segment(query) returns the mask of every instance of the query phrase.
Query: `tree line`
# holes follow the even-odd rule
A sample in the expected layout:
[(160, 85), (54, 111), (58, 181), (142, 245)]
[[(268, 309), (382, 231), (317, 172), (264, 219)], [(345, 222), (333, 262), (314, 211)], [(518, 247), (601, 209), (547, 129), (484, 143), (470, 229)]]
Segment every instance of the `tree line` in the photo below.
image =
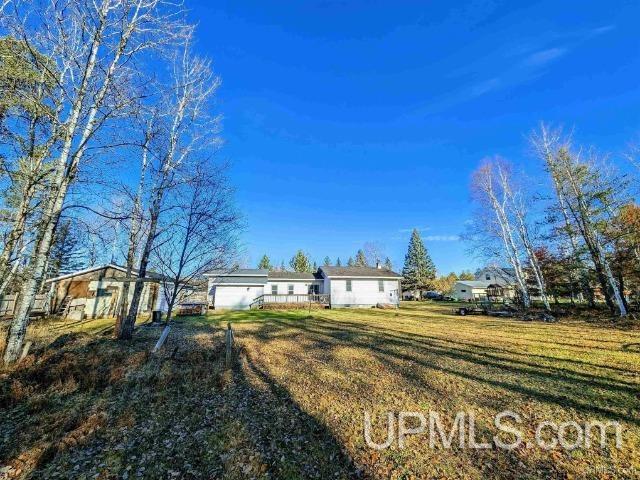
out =
[[(325, 256), (322, 262), (322, 266), (334, 266), (339, 267), (343, 266), (354, 267), (375, 267), (379, 264), (383, 268), (389, 270), (393, 270), (393, 265), (389, 257), (383, 254), (381, 249), (376, 243), (368, 242), (362, 248), (357, 250), (355, 256), (350, 256), (344, 265), (340, 257), (337, 257), (334, 263), (329, 256)], [(257, 268), (272, 271), (314, 272), (318, 270), (318, 264), (315, 260), (311, 260), (310, 255), (300, 248), (298, 249), (286, 266), (283, 259), (279, 265), (273, 264), (270, 258), (267, 254), (263, 255), (257, 264)]]
[(220, 145), (220, 118), (215, 109), (215, 94), (221, 82), (208, 59), (194, 53), (195, 27), (187, 21), (181, 3), (163, 0), (106, 0), (2, 1), (0, 16), (0, 186), (0, 231), (3, 249), (0, 253), (0, 294), (18, 293), (18, 305), (10, 327), (3, 358), (6, 363), (14, 361), (20, 353), (34, 301), (47, 277), (84, 263), (92, 250), (89, 246), (79, 255), (84, 238), (101, 245), (93, 250), (97, 257), (122, 260), (127, 271), (117, 310), (116, 337), (123, 340), (132, 336), (144, 285), (152, 268), (164, 277), (163, 287), (169, 310), (167, 322), (182, 291), (203, 271), (223, 264), (234, 250), (238, 216), (232, 204), (232, 192), (225, 175), (225, 166), (214, 156)]
[[(516, 172), (512, 163), (499, 157), (484, 160), (472, 175), (471, 193), (476, 209), (473, 220), (465, 237), (482, 257), (499, 260), (512, 268), (516, 280), (519, 297), (525, 309), (532, 305), (532, 297), (537, 297), (548, 311), (552, 303), (565, 296), (573, 303), (581, 302), (593, 307), (601, 297), (611, 313), (624, 316), (629, 312), (631, 298), (638, 298), (640, 286), (640, 208), (636, 201), (638, 177), (632, 173), (621, 174), (609, 157), (598, 153), (595, 149), (575, 145), (571, 136), (561, 130), (543, 124), (529, 136), (529, 142), (536, 159), (539, 173), (534, 180)], [(624, 160), (628, 167), (639, 166), (632, 149)]]

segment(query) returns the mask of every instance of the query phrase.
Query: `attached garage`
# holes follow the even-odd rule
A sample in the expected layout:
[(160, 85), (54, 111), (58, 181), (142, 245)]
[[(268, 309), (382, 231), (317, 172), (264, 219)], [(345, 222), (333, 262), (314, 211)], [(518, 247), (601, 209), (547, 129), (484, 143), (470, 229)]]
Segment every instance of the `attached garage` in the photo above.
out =
[(265, 288), (268, 278), (268, 271), (260, 269), (246, 269), (229, 272), (221, 271), (216, 271), (205, 274), (209, 281), (208, 294), (210, 306), (218, 310), (226, 310), (230, 309), (235, 310), (249, 309), (252, 302), (258, 297), (264, 294)]

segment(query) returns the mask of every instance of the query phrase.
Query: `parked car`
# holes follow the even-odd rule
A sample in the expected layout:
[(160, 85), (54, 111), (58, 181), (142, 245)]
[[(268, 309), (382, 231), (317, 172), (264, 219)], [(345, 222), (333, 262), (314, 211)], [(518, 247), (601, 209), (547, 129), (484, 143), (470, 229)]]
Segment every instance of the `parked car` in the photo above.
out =
[(441, 298), (442, 296), (443, 295), (439, 292), (435, 291), (428, 291), (423, 294), (423, 296), (424, 298), (433, 300), (437, 300)]

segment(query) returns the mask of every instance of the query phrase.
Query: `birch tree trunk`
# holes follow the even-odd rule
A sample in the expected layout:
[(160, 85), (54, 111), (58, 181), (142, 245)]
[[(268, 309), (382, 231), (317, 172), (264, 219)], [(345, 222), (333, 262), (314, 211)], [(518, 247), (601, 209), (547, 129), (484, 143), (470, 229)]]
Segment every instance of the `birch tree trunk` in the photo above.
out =
[[(142, 145), (142, 155), (141, 172), (135, 199), (131, 222), (131, 228), (126, 260), (126, 279), (132, 278), (137, 246), (142, 226), (142, 210), (143, 196), (148, 159), (148, 147), (151, 140), (151, 126), (149, 123), (145, 135), (145, 140)], [(122, 338), (124, 328), (129, 328), (125, 325), (128, 312), (128, 300), (131, 281), (125, 281), (122, 290), (120, 297), (116, 315), (116, 323), (113, 335), (117, 338)]]
[(519, 250), (514, 238), (513, 229), (506, 208), (506, 198), (504, 190), (500, 199), (496, 191), (494, 175), (494, 165), (489, 162), (478, 169), (474, 175), (474, 189), (480, 194), (479, 198), (481, 202), (486, 202), (489, 209), (495, 218), (499, 229), (498, 235), (504, 245), (505, 253), (514, 271), (516, 281), (522, 300), (523, 305), (525, 309), (530, 308), (531, 302), (526, 280), (520, 259)]
[(165, 103), (159, 107), (164, 118), (163, 131), (158, 134), (160, 146), (156, 157), (160, 159), (152, 193), (153, 200), (149, 212), (149, 227), (145, 243), (140, 258), (139, 271), (127, 317), (120, 338), (125, 339), (131, 336), (134, 328), (143, 289), (142, 279), (146, 276), (151, 254), (157, 237), (164, 198), (168, 191), (175, 187), (175, 177), (179, 171), (195, 150), (202, 150), (212, 142), (211, 133), (216, 131), (215, 126), (217, 119), (210, 123), (202, 123), (208, 114), (206, 107), (220, 83), (219, 79), (213, 75), (208, 62), (193, 56), (190, 51), (190, 39), (187, 39), (181, 53), (175, 60), (172, 82), (172, 91)]
[(130, 339), (132, 337), (139, 308), (144, 284), (143, 280), (146, 276), (151, 252), (156, 235), (157, 228), (163, 194), (163, 190), (158, 190), (152, 204), (150, 212), (150, 220), (149, 229), (141, 256), (136, 280), (134, 284), (134, 289), (131, 303), (129, 306), (128, 313), (122, 324), (118, 337), (122, 340)]
[(547, 311), (551, 310), (546, 292), (544, 277), (534, 250), (529, 231), (525, 218), (525, 212), (521, 198), (517, 198), (512, 186), (506, 170), (503, 165), (497, 162), (496, 167), (507, 207), (511, 212), (517, 224), (517, 230), (521, 243), (524, 248), (537, 284), (544, 306)]
[(592, 258), (598, 279), (604, 294), (606, 303), (613, 312), (618, 308), (620, 316), (626, 316), (627, 312), (620, 290), (607, 258), (600, 236), (591, 219), (592, 212), (585, 198), (585, 179), (578, 177), (590, 172), (590, 166), (578, 163), (570, 151), (568, 143), (560, 144), (543, 126), (541, 138), (537, 141), (555, 186), (558, 197), (564, 199), (564, 203), (584, 241), (587, 248)]
[[(95, 27), (92, 32), (73, 31), (81, 37), (73, 39), (79, 44), (85, 44), (84, 35), (90, 36), (88, 54), (79, 69), (80, 84), (73, 89), (67, 121), (63, 122), (65, 128), (61, 152), (55, 164), (50, 201), (46, 206), (39, 236), (30, 264), (32, 275), (24, 284), (21, 291), (18, 310), (12, 322), (4, 356), (5, 364), (17, 360), (26, 332), (30, 310), (33, 305), (38, 286), (44, 279), (46, 264), (56, 228), (69, 187), (73, 181), (89, 141), (103, 124), (105, 119), (98, 122), (97, 115), (113, 82), (124, 54), (129, 60), (141, 47), (132, 47), (129, 51), (131, 37), (142, 27), (139, 23), (142, 15), (154, 15), (157, 0), (138, 0), (130, 2), (102, 0), (99, 5), (87, 3), (83, 8), (90, 8), (90, 13), (80, 9), (65, 14), (82, 16), (86, 13), (94, 16)], [(109, 60), (104, 65), (99, 65), (98, 52), (115, 36), (116, 41)], [(66, 58), (68, 69), (75, 68), (79, 58)], [(109, 18), (109, 14), (119, 10), (120, 18)], [(79, 24), (85, 24), (85, 18), (78, 18)], [(144, 31), (145, 36), (151, 36), (151, 31)], [(61, 43), (70, 42), (65, 38), (61, 38)]]

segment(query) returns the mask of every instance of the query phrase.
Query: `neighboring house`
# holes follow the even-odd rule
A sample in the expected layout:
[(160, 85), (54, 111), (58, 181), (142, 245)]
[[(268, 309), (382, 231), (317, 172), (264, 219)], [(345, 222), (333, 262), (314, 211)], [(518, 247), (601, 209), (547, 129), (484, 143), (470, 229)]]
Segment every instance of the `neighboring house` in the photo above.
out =
[(463, 301), (480, 300), (487, 300), (487, 289), (491, 283), (490, 281), (474, 280), (460, 280), (455, 283), (451, 296), (457, 300)]
[(478, 270), (475, 275), (475, 280), (460, 280), (455, 283), (451, 297), (463, 301), (480, 300), (493, 300), (514, 299), (516, 290), (516, 281), (513, 269), (490, 265)]
[(208, 289), (211, 307), (218, 309), (246, 309), (271, 303), (318, 303), (325, 304), (333, 308), (346, 307), (370, 307), (380, 304), (399, 305), (399, 283), (401, 276), (394, 272), (378, 267), (340, 267), (322, 266), (314, 273), (280, 272), (272, 272), (256, 269), (238, 269), (227, 271), (215, 271), (205, 274), (209, 279)]
[[(115, 316), (126, 276), (127, 271), (125, 267), (112, 264), (107, 264), (89, 268), (46, 280), (45, 285), (49, 286), (50, 298), (49, 313), (67, 318), (79, 319), (86, 318), (99, 318)], [(138, 313), (147, 313), (160, 308), (163, 304), (162, 276), (152, 272), (148, 272), (147, 279), (144, 283), (140, 305)], [(132, 300), (134, 285), (131, 281), (129, 290), (128, 301)], [(137, 272), (133, 271), (131, 279), (137, 277)]]
[(507, 268), (489, 265), (479, 270), (475, 273), (475, 280), (480, 281), (485, 281), (491, 284), (504, 285), (512, 286), (516, 284), (515, 270), (512, 268)]

